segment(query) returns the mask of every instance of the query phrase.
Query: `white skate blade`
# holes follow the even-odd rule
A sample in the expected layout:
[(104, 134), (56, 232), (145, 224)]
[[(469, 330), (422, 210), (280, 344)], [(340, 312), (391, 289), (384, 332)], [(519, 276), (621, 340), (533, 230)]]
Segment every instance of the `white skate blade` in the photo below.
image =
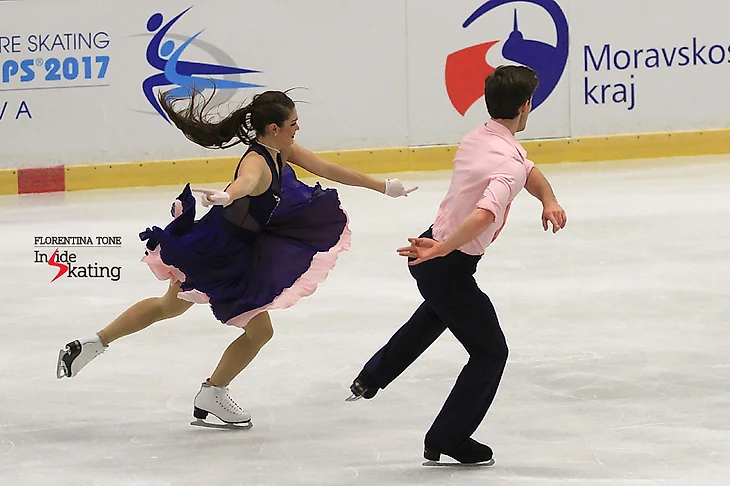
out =
[(208, 422), (202, 419), (196, 419), (190, 423), (190, 425), (199, 427), (220, 429), (227, 430), (248, 430), (252, 428), (253, 424), (251, 421), (239, 423), (224, 423), (220, 424)]
[(60, 349), (57, 364), (57, 379), (61, 379), (66, 377), (70, 374), (67, 369), (66, 364), (64, 363), (62, 358), (67, 354), (67, 348), (65, 348), (61, 350)]
[(477, 463), (463, 463), (455, 462), (433, 461), (429, 460), (421, 464), (424, 466), (433, 467), (450, 467), (471, 468), (488, 467), (494, 465), (495, 462), (493, 458), (488, 461), (481, 462)]

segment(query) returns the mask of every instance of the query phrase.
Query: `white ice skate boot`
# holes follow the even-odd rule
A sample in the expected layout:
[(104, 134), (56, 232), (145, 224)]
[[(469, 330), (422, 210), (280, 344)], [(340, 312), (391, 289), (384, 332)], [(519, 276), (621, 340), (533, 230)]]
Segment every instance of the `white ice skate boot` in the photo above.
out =
[(103, 345), (100, 337), (96, 333), (94, 335), (68, 343), (59, 353), (57, 364), (57, 378), (61, 379), (64, 377), (70, 378), (76, 376), (82, 368), (86, 366), (90, 361), (104, 352), (108, 346)]
[[(248, 428), (252, 427), (250, 414), (244, 410), (231, 399), (227, 388), (208, 385), (204, 383), (194, 400), (194, 410), (193, 415), (198, 420), (191, 422), (191, 425), (219, 428)], [(209, 413), (215, 416), (227, 425), (220, 425), (204, 421), (207, 417)]]

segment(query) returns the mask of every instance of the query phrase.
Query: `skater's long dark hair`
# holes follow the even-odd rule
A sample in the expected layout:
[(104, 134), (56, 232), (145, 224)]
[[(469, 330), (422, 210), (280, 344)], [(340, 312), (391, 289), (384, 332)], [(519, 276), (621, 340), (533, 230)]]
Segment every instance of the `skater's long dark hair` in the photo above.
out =
[[(212, 122), (206, 110), (214, 95), (216, 91), (206, 100), (199, 91), (193, 91), (190, 98), (171, 98), (168, 91), (162, 93), (158, 96), (160, 104), (170, 119), (185, 135), (191, 141), (206, 148), (217, 149), (225, 149), (241, 143), (249, 145), (259, 136), (264, 135), (268, 126), (273, 123), (282, 128), (296, 105), (286, 92), (276, 91), (268, 91), (255, 95), (250, 103), (237, 109), (219, 121)], [(187, 102), (187, 106), (179, 111), (174, 110), (174, 105), (183, 101)]]

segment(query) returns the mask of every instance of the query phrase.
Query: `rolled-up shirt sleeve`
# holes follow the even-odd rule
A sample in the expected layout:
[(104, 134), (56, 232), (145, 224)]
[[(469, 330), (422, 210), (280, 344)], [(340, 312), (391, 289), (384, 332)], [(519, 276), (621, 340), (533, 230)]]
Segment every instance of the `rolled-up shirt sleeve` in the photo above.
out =
[(520, 171), (524, 176), (525, 167), (521, 163), (514, 163), (511, 161), (506, 161), (499, 169), (493, 173), (484, 192), (482, 197), (477, 204), (477, 207), (492, 212), (496, 221), (505, 211), (507, 206), (521, 188), (517, 186), (517, 180), (520, 180)]

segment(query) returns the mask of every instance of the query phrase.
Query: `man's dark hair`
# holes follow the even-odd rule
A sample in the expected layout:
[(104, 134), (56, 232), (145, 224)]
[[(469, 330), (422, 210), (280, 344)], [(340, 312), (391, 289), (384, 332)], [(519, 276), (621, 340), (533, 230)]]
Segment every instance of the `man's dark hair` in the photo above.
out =
[(519, 108), (532, 97), (538, 85), (538, 74), (530, 67), (508, 65), (499, 67), (485, 79), (485, 99), (488, 112), (493, 119), (515, 119), (519, 114)]

